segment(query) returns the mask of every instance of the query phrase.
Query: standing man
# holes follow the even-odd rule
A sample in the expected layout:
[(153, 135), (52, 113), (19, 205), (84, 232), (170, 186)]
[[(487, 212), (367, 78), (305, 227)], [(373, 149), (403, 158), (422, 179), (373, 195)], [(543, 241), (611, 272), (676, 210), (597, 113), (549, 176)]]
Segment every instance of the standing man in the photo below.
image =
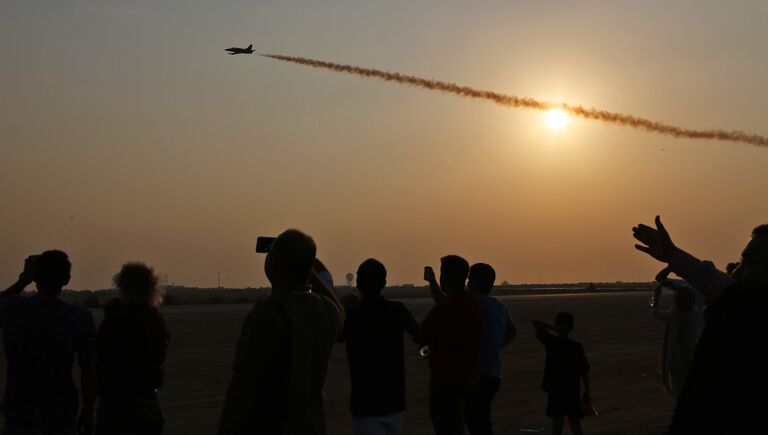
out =
[(466, 290), (466, 282), (469, 271), (469, 264), (464, 258), (454, 255), (449, 255), (441, 258), (440, 286), (447, 296), (430, 310), (422, 324), (422, 342), (430, 348), (428, 360), (430, 371), (430, 415), (436, 435), (450, 435), (463, 434), (467, 417), (477, 390), (477, 378), (479, 351), (483, 334), (483, 315), (481, 306)]
[(256, 304), (244, 323), (235, 353), (232, 379), (226, 394), (219, 430), (220, 435), (261, 434), (326, 435), (322, 391), (332, 350), (344, 322), (344, 312), (341, 304), (334, 293), (318, 275), (315, 242), (309, 235), (297, 230), (287, 230), (275, 239), (265, 259), (265, 272), (272, 285), (272, 292), (267, 300)]
[(340, 341), (345, 341), (351, 378), (351, 390), (350, 407), (355, 435), (398, 435), (402, 433), (402, 419), (405, 408), (405, 394), (404, 333), (409, 334), (414, 341), (418, 340), (419, 324), (402, 302), (386, 300), (380, 293), (386, 285), (386, 270), (383, 264), (374, 259), (368, 259), (359, 266), (357, 273), (357, 288), (362, 297), (360, 303), (348, 310), (347, 319)]
[(711, 433), (715, 434), (752, 433), (764, 426), (765, 399), (762, 395), (768, 385), (768, 354), (761, 344), (768, 334), (765, 319), (765, 308), (768, 304), (768, 224), (756, 227), (741, 255), (741, 262), (730, 275), (715, 269), (712, 263), (701, 261), (676, 246), (657, 215), (655, 228), (641, 224), (633, 228), (633, 235), (640, 243), (635, 247), (657, 260), (668, 264), (672, 272), (683, 278), (708, 297), (707, 320), (681, 391), (668, 434)]
[(479, 355), (479, 381), (477, 395), (469, 412), (467, 424), (470, 434), (475, 435), (492, 435), (491, 404), (499, 388), (501, 380), (501, 370), (500, 351), (516, 336), (516, 329), (504, 303), (489, 295), (495, 283), (495, 271), (490, 265), (483, 263), (476, 263), (470, 267), (468, 285), (471, 295), (482, 306), (484, 322), (484, 332)]
[[(88, 434), (93, 431), (93, 411), (95, 399), (95, 328), (92, 314), (87, 310), (67, 303), (59, 298), (63, 288), (70, 280), (71, 264), (66, 253), (58, 250), (50, 250), (28, 258), (17, 282), (0, 294), (0, 323), (4, 337), (4, 347), (7, 359), (7, 380), (4, 409), (6, 435), (27, 434), (59, 435)], [(72, 371), (76, 355), (81, 369), (81, 394), (82, 404), (78, 420), (78, 391), (72, 376)], [(36, 284), (37, 294), (19, 295), (32, 281)]]

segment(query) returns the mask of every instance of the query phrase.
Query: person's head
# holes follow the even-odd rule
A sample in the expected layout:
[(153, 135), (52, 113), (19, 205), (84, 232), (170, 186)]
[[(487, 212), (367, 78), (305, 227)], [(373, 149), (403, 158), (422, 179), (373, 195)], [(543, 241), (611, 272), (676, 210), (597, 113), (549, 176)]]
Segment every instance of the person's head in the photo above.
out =
[(468, 287), (471, 292), (489, 294), (491, 291), (494, 285), (496, 277), (495, 270), (489, 265), (485, 263), (476, 263), (471, 266), (469, 270), (468, 281)]
[(695, 293), (694, 289), (688, 286), (681, 286), (676, 289), (674, 299), (675, 303), (674, 304), (677, 310), (684, 312), (688, 312), (692, 310), (695, 306), (696, 301), (695, 298)]
[(566, 336), (573, 330), (575, 322), (574, 316), (568, 312), (561, 312), (556, 315), (554, 324), (555, 328), (559, 335)]
[(386, 276), (387, 272), (385, 266), (376, 259), (370, 258), (361, 263), (357, 271), (357, 280), (356, 282), (357, 288), (364, 297), (380, 295), (381, 291), (386, 285)]
[(125, 303), (143, 305), (158, 306), (162, 303), (163, 297), (163, 290), (159, 283), (159, 279), (152, 268), (142, 263), (137, 262), (125, 263), (118, 274), (114, 275), (113, 282), (117, 288), (120, 299)]
[(71, 264), (66, 253), (59, 250), (49, 250), (42, 253), (36, 260), (34, 264), (33, 279), (40, 294), (47, 296), (56, 296), (60, 294), (64, 286), (69, 283), (71, 276)]
[(740, 265), (732, 274), (737, 280), (762, 281), (768, 281), (768, 224), (757, 226), (753, 231), (750, 240), (742, 253), (742, 257)]
[(273, 243), (265, 259), (264, 268), (267, 277), (275, 290), (305, 290), (308, 286), (308, 281), (316, 253), (316, 245), (312, 237), (296, 229), (289, 229), (278, 236)]
[(469, 270), (469, 263), (462, 257), (455, 255), (448, 255), (441, 258), (440, 279), (440, 284), (443, 291), (450, 293), (464, 291)]

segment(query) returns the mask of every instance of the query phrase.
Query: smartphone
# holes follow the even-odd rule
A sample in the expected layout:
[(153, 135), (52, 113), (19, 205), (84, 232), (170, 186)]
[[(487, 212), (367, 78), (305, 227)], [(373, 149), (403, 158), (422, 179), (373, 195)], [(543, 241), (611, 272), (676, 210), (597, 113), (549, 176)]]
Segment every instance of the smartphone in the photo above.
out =
[(274, 237), (258, 237), (256, 245), (256, 253), (268, 253), (272, 245), (276, 238)]

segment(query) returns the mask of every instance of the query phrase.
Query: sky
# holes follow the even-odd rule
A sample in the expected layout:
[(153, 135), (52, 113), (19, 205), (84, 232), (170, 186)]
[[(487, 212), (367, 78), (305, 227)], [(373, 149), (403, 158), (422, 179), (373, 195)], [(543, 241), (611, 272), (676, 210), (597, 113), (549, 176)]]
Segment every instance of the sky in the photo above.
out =
[(216, 286), (239, 287), (267, 285), (261, 255), (254, 252), (256, 237), (295, 227), (310, 233), (338, 283), (369, 256), (387, 265), (389, 284), (421, 283), (423, 265), (437, 266), (441, 255), (452, 253), (495, 266), (498, 280), (513, 283), (651, 280), (661, 266), (633, 249), (632, 226), (661, 214), (677, 245), (721, 265), (738, 258), (753, 226), (768, 222), (768, 149), (741, 144), (673, 138), (571, 117), (559, 131), (548, 126), (545, 113), (500, 107), (493, 104), (246, 55), (228, 56), (223, 49), (253, 43), (256, 51), (301, 56), (413, 74), (516, 95), (592, 106), (695, 128), (726, 128), (768, 135), (768, 5), (761, 1), (376, 1), (16, 1), (0, 0), (0, 283), (13, 283), (26, 256), (56, 247), (69, 253), (73, 264), (72, 289), (110, 288), (111, 278), (125, 261), (145, 261), (171, 283), (204, 287)]

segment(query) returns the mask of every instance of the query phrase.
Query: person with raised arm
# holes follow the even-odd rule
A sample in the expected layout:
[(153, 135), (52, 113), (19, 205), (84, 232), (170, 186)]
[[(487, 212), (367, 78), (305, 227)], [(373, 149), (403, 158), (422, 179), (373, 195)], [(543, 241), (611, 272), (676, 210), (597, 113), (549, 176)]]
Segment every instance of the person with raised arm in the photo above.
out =
[(635, 248), (668, 265), (673, 272), (687, 281), (708, 298), (706, 323), (682, 387), (668, 433), (672, 435), (702, 433), (722, 434), (741, 433), (753, 433), (765, 424), (762, 417), (765, 406), (764, 394), (768, 386), (768, 354), (760, 343), (768, 333), (764, 317), (768, 299), (768, 225), (761, 225), (753, 229), (751, 236), (741, 255), (741, 260), (731, 274), (717, 270), (711, 263), (701, 261), (676, 246), (658, 215), (654, 227), (642, 224), (633, 227), (633, 236), (640, 242)]
[(219, 427), (219, 435), (273, 434), (322, 435), (327, 434), (323, 406), (323, 388), (333, 347), (344, 323), (344, 309), (333, 291), (322, 277), (330, 278), (330, 274), (316, 259), (316, 244), (310, 236), (298, 230), (292, 229), (281, 233), (273, 242), (265, 259), (264, 270), (273, 288), (267, 300), (255, 304), (243, 325), (234, 355), (232, 379), (227, 390)]
[[(96, 392), (95, 324), (90, 311), (63, 301), (59, 296), (71, 278), (71, 264), (67, 254), (59, 250), (50, 250), (28, 258), (17, 282), (0, 294), (0, 328), (2, 328), (7, 365), (7, 372), (3, 412), (5, 416), (4, 435), (29, 434), (54, 435), (89, 434), (93, 432), (93, 414)], [(80, 378), (81, 382), (80, 403), (78, 407), (78, 391), (73, 378), (73, 365), (77, 359), (81, 369)], [(38, 292), (30, 294), (21, 294), (26, 287), (34, 281)]]

